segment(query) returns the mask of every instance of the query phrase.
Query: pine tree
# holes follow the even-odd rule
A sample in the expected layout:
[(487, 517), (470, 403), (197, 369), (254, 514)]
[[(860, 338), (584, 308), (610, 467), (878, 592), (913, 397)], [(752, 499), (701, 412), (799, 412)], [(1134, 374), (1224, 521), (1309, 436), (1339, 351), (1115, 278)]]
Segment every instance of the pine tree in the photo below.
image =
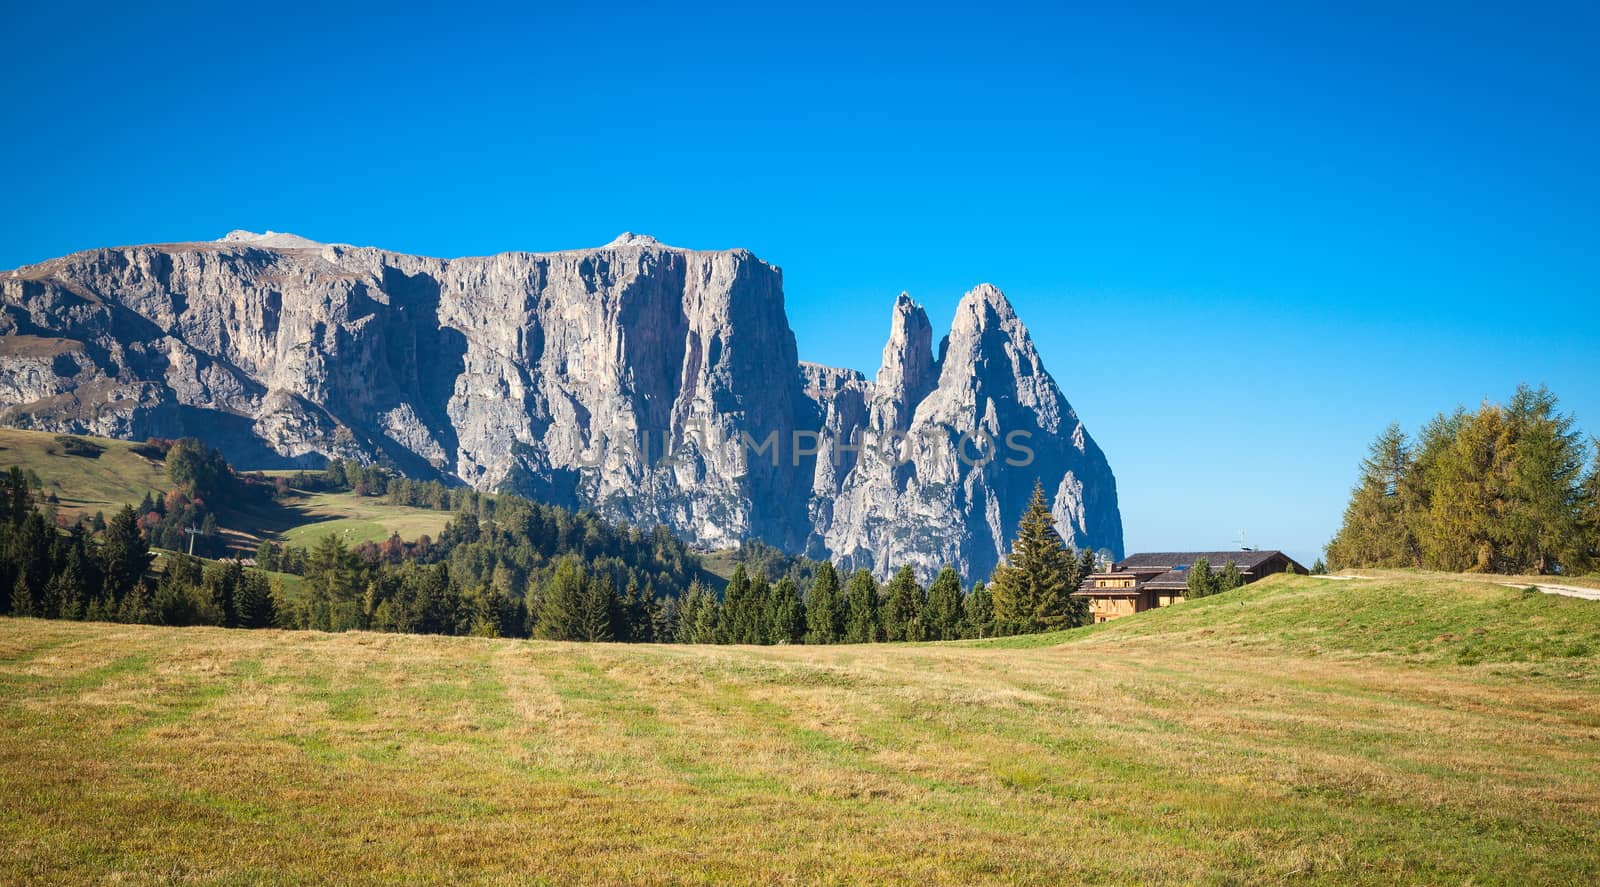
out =
[(1196, 599), (1214, 595), (1218, 589), (1217, 582), (1207, 558), (1202, 557), (1195, 560), (1188, 570), (1185, 578), (1187, 587), (1185, 595), (1186, 599)]
[(1329, 570), (1324, 560), (1318, 557), (1309, 571), (1311, 575), (1327, 575)]
[(880, 639), (880, 624), (878, 608), (878, 587), (869, 570), (863, 568), (857, 570), (851, 578), (846, 591), (847, 613), (846, 628), (843, 640), (847, 643), (870, 643)]
[(901, 567), (886, 587), (881, 610), (882, 634), (885, 641), (920, 641), (925, 639), (923, 620), (923, 592), (910, 565)]
[(1071, 594), (1077, 589), (1072, 579), (1078, 572), (1072, 556), (1058, 533), (1041, 484), (1036, 483), (1032, 499), (1019, 524), (1010, 555), (996, 569), (990, 583), (997, 630), (1009, 633), (1029, 633), (1075, 627), (1088, 623), (1087, 603)]
[(953, 640), (962, 636), (964, 619), (960, 578), (952, 567), (946, 566), (938, 573), (928, 589), (926, 614), (927, 638), (933, 640)]
[(818, 567), (808, 592), (805, 608), (807, 629), (806, 642), (810, 644), (830, 644), (840, 642), (844, 635), (847, 612), (846, 602), (841, 593), (837, 571), (831, 562), (823, 561)]
[(992, 596), (985, 583), (976, 582), (967, 596), (964, 604), (965, 618), (963, 636), (969, 638), (985, 638), (995, 636), (995, 631)]

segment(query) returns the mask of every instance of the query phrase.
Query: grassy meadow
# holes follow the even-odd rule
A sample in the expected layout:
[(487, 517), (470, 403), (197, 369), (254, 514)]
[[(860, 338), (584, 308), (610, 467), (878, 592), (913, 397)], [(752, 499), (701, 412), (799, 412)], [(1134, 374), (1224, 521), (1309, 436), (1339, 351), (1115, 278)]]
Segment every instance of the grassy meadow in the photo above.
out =
[(160, 495), (170, 488), (162, 462), (137, 452), (138, 443), (100, 438), (76, 438), (86, 443), (82, 451), (93, 455), (75, 455), (54, 434), (0, 427), (0, 470), (16, 466), (36, 472), (44, 482), (43, 493), (57, 495), (59, 511), (71, 518), (103, 511), (108, 517), (125, 503), (137, 504), (148, 494)]
[(436, 637), (167, 628), (0, 619), (0, 881), (11, 883), (153, 882), (262, 883), (337, 881), (612, 883), (1019, 883), (1112, 882), (1593, 883), (1600, 878), (1600, 605), (1433, 576), (1400, 576), (1350, 582), (1274, 578), (1233, 593), (1088, 629), (1021, 641), (805, 648), (589, 645)]
[[(0, 470), (14, 465), (36, 472), (43, 482), (43, 493), (57, 495), (59, 511), (69, 519), (102, 511), (108, 518), (124, 504), (138, 505), (148, 493), (160, 496), (173, 487), (162, 461), (140, 452), (138, 443), (77, 435), (78, 455), (63, 437), (45, 432), (0, 428)], [(241, 509), (237, 503), (213, 503), (229, 546), (247, 554), (264, 538), (309, 548), (324, 536), (333, 533), (352, 546), (368, 541), (381, 542), (396, 532), (409, 542), (424, 534), (436, 537), (453, 516), (450, 512), (386, 504), (379, 498), (358, 496), (352, 493), (293, 490), (280, 502)], [(292, 476), (298, 472), (272, 471), (269, 475)]]
[(325, 535), (335, 534), (352, 546), (368, 541), (382, 542), (395, 532), (408, 541), (414, 541), (424, 534), (436, 538), (453, 516), (452, 512), (387, 504), (375, 498), (357, 496), (352, 493), (300, 493), (287, 504), (297, 514), (299, 522), (278, 534), (285, 544), (309, 548)]

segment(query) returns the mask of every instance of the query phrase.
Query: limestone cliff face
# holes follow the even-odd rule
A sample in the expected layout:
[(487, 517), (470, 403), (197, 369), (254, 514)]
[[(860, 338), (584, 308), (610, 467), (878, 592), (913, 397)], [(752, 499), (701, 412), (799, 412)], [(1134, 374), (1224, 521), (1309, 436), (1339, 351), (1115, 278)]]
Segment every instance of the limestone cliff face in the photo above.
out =
[(234, 232), (220, 241), (91, 250), (0, 275), (0, 422), (21, 427), (129, 438), (193, 434), (209, 439), (245, 467), (314, 466), (334, 455), (386, 462), (412, 474), (455, 477), (482, 490), (505, 489), (646, 526), (662, 523), (710, 548), (756, 536), (792, 549), (824, 550), (879, 570), (908, 560), (930, 570), (944, 561), (986, 571), (1038, 470), (954, 465), (915, 436), (904, 444), (909, 463), (884, 467), (850, 441), (951, 423), (949, 433), (1012, 427), (1014, 416), (1061, 441), (1042, 446), (1062, 528), (1077, 541), (1121, 549), (1111, 472), (1044, 371), (1021, 325), (995, 290), (969, 297), (940, 359), (933, 359), (928, 317), (903, 294), (877, 378), (800, 362), (785, 315), (780, 270), (742, 250), (694, 252), (629, 234), (597, 249), (442, 260), (313, 241), (287, 234)]

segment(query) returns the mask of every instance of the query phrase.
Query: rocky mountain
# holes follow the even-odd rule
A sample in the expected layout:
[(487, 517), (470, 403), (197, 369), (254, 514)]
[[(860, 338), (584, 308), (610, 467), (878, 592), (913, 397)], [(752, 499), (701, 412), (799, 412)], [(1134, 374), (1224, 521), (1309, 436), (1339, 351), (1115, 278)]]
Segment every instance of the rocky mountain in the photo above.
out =
[(696, 252), (628, 233), (598, 248), (443, 260), (274, 233), (234, 232), (217, 241), (91, 250), (0, 274), (0, 422), (13, 426), (126, 438), (202, 436), (247, 467), (316, 466), (333, 455), (387, 463), (414, 475), (455, 478), (483, 490), (508, 490), (645, 526), (663, 523), (704, 547), (723, 547), (751, 537), (883, 572), (909, 562), (927, 574), (949, 561), (974, 578), (991, 570), (1037, 478), (1051, 491), (1059, 526), (1070, 542), (1121, 551), (1121, 525), (1111, 469), (1044, 368), (1026, 330), (998, 289), (984, 285), (968, 293), (935, 357), (929, 318), (906, 294), (897, 300), (877, 377), (800, 361), (784, 309), (781, 270), (742, 250)]

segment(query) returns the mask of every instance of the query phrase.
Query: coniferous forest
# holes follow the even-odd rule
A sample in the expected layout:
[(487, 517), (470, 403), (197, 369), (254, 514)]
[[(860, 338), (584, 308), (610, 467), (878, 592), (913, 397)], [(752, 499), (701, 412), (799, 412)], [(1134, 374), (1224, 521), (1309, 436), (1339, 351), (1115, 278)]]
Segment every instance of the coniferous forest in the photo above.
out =
[(1414, 438), (1392, 424), (1372, 442), (1340, 528), (1326, 550), (1330, 566), (1337, 569), (1368, 567), (1412, 567), (1455, 572), (1574, 575), (1600, 570), (1600, 447), (1580, 433), (1550, 391), (1523, 385), (1505, 404), (1485, 403), (1472, 413), (1460, 408), (1434, 417)]
[[(817, 644), (944, 640), (1037, 632), (1086, 624), (1086, 604), (1071, 594), (1095, 562), (1092, 552), (1074, 553), (1056, 531), (1041, 488), (1020, 521), (1013, 553), (988, 582), (965, 589), (957, 572), (946, 566), (925, 588), (908, 565), (882, 584), (865, 568), (843, 576), (832, 563), (790, 556), (754, 540), (739, 549), (731, 576), (720, 590), (698, 554), (662, 526), (646, 532), (510, 495), (494, 495), (391, 475), (387, 470), (344, 460), (292, 478), (237, 474), (216, 450), (194, 439), (149, 443), (164, 462), (173, 489), (113, 513), (67, 522), (35, 494), (36, 481), (15, 468), (0, 478), (5, 510), (0, 528), (0, 614), (175, 625), (374, 631), (582, 641), (748, 644)], [(291, 487), (378, 497), (389, 504), (448, 510), (454, 515), (439, 537), (349, 545), (331, 532), (306, 549), (262, 541), (251, 565), (239, 559), (207, 560), (187, 554), (220, 555), (212, 501), (266, 507)]]

